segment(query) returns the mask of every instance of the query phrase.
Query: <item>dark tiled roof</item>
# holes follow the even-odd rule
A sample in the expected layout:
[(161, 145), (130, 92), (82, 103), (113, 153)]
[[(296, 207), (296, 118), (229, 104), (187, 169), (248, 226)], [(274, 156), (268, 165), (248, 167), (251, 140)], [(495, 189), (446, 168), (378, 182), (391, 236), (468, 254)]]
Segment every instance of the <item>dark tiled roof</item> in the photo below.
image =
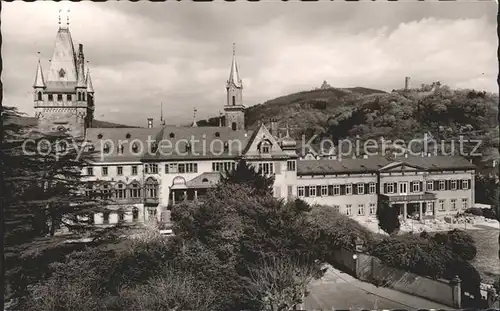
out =
[(219, 182), (221, 175), (220, 173), (216, 172), (205, 172), (189, 181), (185, 184), (190, 188), (209, 188), (213, 187)]
[[(139, 161), (146, 151), (148, 138), (153, 141), (160, 130), (160, 128), (88, 128), (86, 135), (86, 140), (94, 146), (95, 154), (95, 161), (100, 162), (126, 162)], [(107, 141), (110, 145), (110, 151), (107, 153), (101, 152), (101, 145), (104, 145)], [(143, 146), (142, 152), (140, 152), (141, 146), (135, 153), (132, 147), (134, 141)], [(120, 141), (123, 145), (123, 153), (120, 153), (118, 148)], [(129, 138), (127, 134), (131, 136)]]
[[(240, 156), (252, 137), (253, 133), (252, 131), (239, 130), (235, 131), (226, 127), (187, 127), (165, 126), (161, 130), (157, 138), (158, 144), (158, 151), (154, 154), (145, 154), (142, 160), (177, 160), (200, 159), (232, 159)], [(186, 146), (191, 142), (191, 149), (186, 149)], [(228, 149), (223, 148), (225, 143), (227, 143)]]
[(304, 175), (346, 173), (376, 172), (390, 163), (401, 162), (411, 166), (421, 167), (426, 170), (440, 170), (463, 169), (473, 169), (477, 168), (465, 158), (460, 156), (438, 156), (424, 157), (418, 156), (398, 157), (393, 160), (390, 160), (382, 156), (372, 156), (367, 158), (334, 160), (302, 160), (297, 162), (297, 171), (298, 175)]

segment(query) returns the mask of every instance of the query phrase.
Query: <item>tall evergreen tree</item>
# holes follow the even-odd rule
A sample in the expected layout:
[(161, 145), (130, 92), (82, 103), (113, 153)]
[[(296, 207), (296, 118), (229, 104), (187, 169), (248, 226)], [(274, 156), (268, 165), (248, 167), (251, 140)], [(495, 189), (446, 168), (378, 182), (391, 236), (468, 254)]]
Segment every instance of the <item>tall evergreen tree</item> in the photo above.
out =
[(242, 184), (254, 189), (260, 195), (272, 194), (274, 181), (274, 176), (265, 176), (262, 172), (262, 170), (256, 170), (252, 165), (248, 163), (242, 158), (238, 163), (235, 170), (228, 171), (223, 173), (221, 177), (222, 184)]
[(378, 227), (390, 235), (397, 234), (400, 228), (400, 222), (398, 217), (398, 213), (397, 209), (389, 205), (390, 204), (386, 201), (379, 202), (376, 215), (378, 220)]

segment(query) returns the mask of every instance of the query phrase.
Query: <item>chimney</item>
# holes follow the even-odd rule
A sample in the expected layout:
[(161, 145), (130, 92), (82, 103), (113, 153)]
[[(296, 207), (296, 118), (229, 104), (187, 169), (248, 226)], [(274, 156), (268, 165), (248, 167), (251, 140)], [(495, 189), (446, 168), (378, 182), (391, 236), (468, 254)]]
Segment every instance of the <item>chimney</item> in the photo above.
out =
[(153, 118), (149, 118), (147, 119), (148, 123), (148, 128), (153, 128)]
[(405, 77), (405, 90), (408, 90), (410, 87), (410, 77)]
[(276, 119), (271, 119), (270, 128), (270, 132), (273, 137), (277, 137), (278, 132), (277, 129), (277, 123)]

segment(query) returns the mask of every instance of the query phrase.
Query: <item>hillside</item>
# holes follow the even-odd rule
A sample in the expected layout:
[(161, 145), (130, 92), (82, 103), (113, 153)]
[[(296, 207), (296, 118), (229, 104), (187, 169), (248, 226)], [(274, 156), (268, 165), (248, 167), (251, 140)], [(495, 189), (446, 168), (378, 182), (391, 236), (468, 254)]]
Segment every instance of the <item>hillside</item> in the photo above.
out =
[[(344, 89), (327, 87), (309, 91), (295, 93), (273, 99), (246, 109), (246, 123), (248, 128), (255, 129), (261, 121), (267, 124), (273, 119), (277, 120), (279, 128), (283, 129), (288, 122), (293, 137), (299, 139), (304, 135), (308, 139), (314, 135), (318, 135), (317, 141), (322, 138), (335, 140), (342, 139), (352, 139), (358, 137), (362, 141), (382, 138), (390, 140), (402, 139), (407, 142), (413, 139), (422, 139), (424, 134), (430, 134), (438, 141), (448, 141), (445, 149), (450, 148), (450, 141), (458, 141), (461, 137), (482, 141), (479, 152), (483, 154), (483, 159), (498, 158), (498, 148), (499, 144), (497, 119), (498, 111), (498, 94), (489, 93), (472, 90), (454, 90), (439, 83), (434, 83), (417, 89), (403, 90), (395, 90), (390, 93), (359, 87)], [(218, 117), (197, 123), (201, 125), (218, 125)], [(470, 144), (467, 148), (474, 148), (474, 144)]]

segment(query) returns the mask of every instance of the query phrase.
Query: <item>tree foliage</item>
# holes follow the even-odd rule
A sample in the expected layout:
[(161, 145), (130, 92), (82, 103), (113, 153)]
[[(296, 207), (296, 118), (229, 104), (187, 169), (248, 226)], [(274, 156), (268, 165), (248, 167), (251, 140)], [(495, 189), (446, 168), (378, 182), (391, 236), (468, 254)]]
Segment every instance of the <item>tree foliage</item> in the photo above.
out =
[(388, 202), (384, 201), (380, 201), (378, 206), (376, 215), (377, 217), (379, 228), (381, 229), (390, 235), (397, 234), (400, 228), (399, 214), (398, 210), (394, 207), (390, 206)]
[(232, 170), (224, 173), (221, 178), (222, 184), (236, 184), (245, 185), (255, 190), (257, 195), (263, 195), (272, 194), (274, 181), (274, 176), (265, 176), (261, 170), (257, 170), (249, 163), (248, 163), (242, 158), (238, 163), (235, 170)]

